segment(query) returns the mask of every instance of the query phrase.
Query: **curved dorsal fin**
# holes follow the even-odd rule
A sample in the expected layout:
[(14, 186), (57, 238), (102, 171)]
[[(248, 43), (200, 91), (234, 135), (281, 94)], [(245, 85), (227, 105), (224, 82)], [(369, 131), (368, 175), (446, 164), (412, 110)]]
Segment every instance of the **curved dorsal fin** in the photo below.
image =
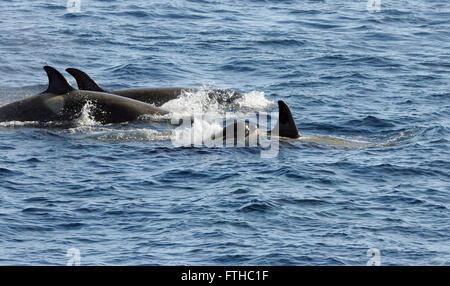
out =
[(47, 72), (49, 82), (47, 90), (43, 93), (61, 94), (69, 92), (73, 90), (75, 90), (74, 89), (63, 75), (58, 71), (52, 67), (48, 66), (44, 66), (44, 70)]
[(80, 90), (84, 90), (102, 92), (108, 92), (102, 88), (88, 75), (84, 72), (80, 70), (73, 68), (67, 68), (66, 71), (74, 77)]
[(278, 136), (283, 137), (293, 138), (297, 138), (301, 136), (297, 129), (296, 125), (289, 108), (282, 100), (278, 101), (279, 113), (279, 118), (276, 127), (271, 131), (274, 132), (278, 132)]

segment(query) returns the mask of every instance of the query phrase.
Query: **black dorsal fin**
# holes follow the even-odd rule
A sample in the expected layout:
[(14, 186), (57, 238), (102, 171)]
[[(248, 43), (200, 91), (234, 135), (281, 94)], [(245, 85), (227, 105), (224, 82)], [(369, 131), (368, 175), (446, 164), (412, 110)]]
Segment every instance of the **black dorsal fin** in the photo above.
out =
[(297, 138), (301, 136), (297, 129), (296, 125), (289, 108), (282, 100), (278, 101), (279, 113), (279, 118), (276, 127), (272, 130), (272, 134), (278, 132), (278, 136), (282, 137), (293, 138)]
[(47, 90), (43, 93), (62, 94), (72, 91), (74, 89), (63, 75), (58, 71), (54, 68), (49, 66), (44, 66), (44, 70), (47, 72), (49, 82)]
[(80, 90), (84, 90), (102, 92), (108, 92), (102, 88), (88, 75), (84, 72), (78, 69), (72, 68), (67, 68), (66, 71), (74, 77)]

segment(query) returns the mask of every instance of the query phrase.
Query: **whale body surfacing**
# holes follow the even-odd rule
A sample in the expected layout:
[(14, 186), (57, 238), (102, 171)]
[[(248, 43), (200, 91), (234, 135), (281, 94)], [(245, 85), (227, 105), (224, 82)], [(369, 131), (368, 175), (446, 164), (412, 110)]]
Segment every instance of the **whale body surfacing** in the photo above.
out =
[[(170, 87), (148, 88), (136, 88), (117, 90), (106, 90), (101, 87), (86, 73), (78, 69), (73, 68), (69, 68), (65, 70), (74, 77), (80, 90), (84, 90), (102, 92), (110, 93), (155, 105), (160, 106), (169, 101), (178, 98), (184, 91), (193, 92), (198, 92), (199, 88), (181, 87)], [(226, 103), (232, 103), (236, 100), (242, 98), (242, 95), (237, 91), (230, 89), (213, 89), (211, 90), (206, 90), (207, 94), (210, 99), (215, 99), (219, 104)]]
[(298, 130), (289, 108), (283, 101), (279, 100), (278, 102), (279, 112), (279, 117), (277, 122), (274, 128), (270, 132), (265, 132), (261, 130), (254, 124), (246, 122), (236, 122), (225, 127), (222, 131), (212, 135), (211, 140), (219, 140), (223, 139), (225, 141), (238, 139), (240, 137), (246, 141), (251, 140), (256, 140), (256, 138), (261, 132), (269, 135), (278, 137), (282, 138), (286, 138), (295, 139), (301, 137), (301, 135)]
[(142, 115), (165, 115), (169, 112), (146, 103), (128, 98), (102, 92), (79, 90), (73, 88), (63, 75), (53, 68), (45, 65), (44, 69), (47, 74), (49, 82), (47, 90), (36, 95), (0, 107), (0, 122), (13, 121), (36, 121), (40, 122), (61, 121), (70, 121), (77, 118), (81, 115), (83, 107), (90, 102), (93, 107), (90, 111), (90, 115), (94, 120), (103, 124), (133, 121)]

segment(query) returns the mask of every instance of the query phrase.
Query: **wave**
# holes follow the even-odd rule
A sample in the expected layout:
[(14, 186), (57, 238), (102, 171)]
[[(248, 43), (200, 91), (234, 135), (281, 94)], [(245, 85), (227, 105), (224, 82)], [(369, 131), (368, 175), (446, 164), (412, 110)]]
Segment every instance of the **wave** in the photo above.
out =
[(395, 127), (395, 124), (390, 120), (381, 119), (371, 115), (359, 120), (351, 120), (346, 123), (346, 125), (355, 126), (364, 126), (382, 128), (388, 128)]

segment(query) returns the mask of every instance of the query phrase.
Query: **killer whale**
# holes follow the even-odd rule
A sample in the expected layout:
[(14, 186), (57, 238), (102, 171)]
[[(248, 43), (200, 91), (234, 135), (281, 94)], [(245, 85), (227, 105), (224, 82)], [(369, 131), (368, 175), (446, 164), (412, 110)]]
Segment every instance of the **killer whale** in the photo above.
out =
[(360, 140), (356, 141), (349, 140), (333, 137), (326, 137), (314, 135), (312, 136), (303, 136), (298, 130), (290, 110), (286, 103), (280, 100), (278, 101), (279, 113), (278, 120), (274, 128), (270, 131), (261, 130), (254, 124), (247, 122), (236, 122), (225, 127), (220, 132), (213, 134), (210, 138), (210, 140), (221, 145), (221, 142), (231, 143), (231, 145), (237, 145), (240, 139), (240, 144), (245, 144), (256, 143), (258, 139), (258, 136), (262, 134), (277, 137), (281, 139), (298, 139), (307, 142), (330, 145), (334, 146), (349, 147), (375, 146), (379, 144), (372, 144), (369, 142)]
[(86, 104), (91, 103), (92, 107), (90, 111), (90, 116), (95, 120), (103, 124), (128, 122), (137, 119), (139, 116), (147, 114), (156, 115), (167, 115), (169, 112), (146, 103), (128, 98), (103, 92), (80, 90), (73, 88), (63, 75), (53, 67), (45, 66), (44, 69), (48, 77), (48, 88), (43, 92), (33, 96), (0, 107), (0, 122), (13, 121), (36, 121), (40, 122), (59, 121), (70, 121), (80, 116), (83, 108)]
[(266, 133), (267, 135), (276, 136), (282, 138), (286, 138), (295, 139), (301, 137), (301, 135), (297, 127), (290, 110), (286, 103), (280, 100), (278, 101), (279, 115), (278, 120), (274, 128), (270, 131), (266, 132), (261, 130), (254, 124), (247, 122), (236, 122), (227, 126), (223, 128), (223, 130), (211, 136), (211, 140), (235, 140), (241, 136), (241, 139), (249, 140), (255, 140), (259, 133)]
[[(74, 77), (80, 90), (103, 92), (114, 94), (155, 105), (156, 106), (160, 106), (169, 101), (177, 98), (181, 95), (183, 91), (198, 92), (199, 88), (181, 87), (169, 87), (147, 88), (137, 88), (117, 90), (106, 90), (101, 87), (86, 73), (78, 69), (72, 68), (67, 68), (66, 71)], [(240, 93), (231, 89), (213, 89), (207, 91), (209, 99), (215, 99), (219, 104), (226, 103), (232, 103), (236, 100), (243, 97)]]

